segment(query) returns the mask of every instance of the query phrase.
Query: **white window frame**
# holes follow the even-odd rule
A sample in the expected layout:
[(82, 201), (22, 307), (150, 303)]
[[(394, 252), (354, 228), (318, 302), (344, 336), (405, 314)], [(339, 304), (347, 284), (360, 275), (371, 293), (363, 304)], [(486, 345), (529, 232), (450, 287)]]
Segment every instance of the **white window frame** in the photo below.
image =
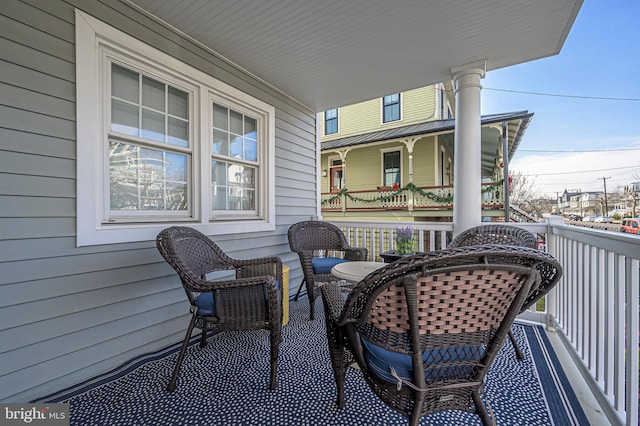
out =
[(380, 114), (381, 112), (380, 118), (381, 124), (384, 125), (392, 123), (397, 123), (403, 121), (403, 97), (402, 93), (394, 93), (386, 96), (398, 95), (398, 108), (399, 118), (396, 120), (385, 121), (385, 103), (384, 98), (387, 96), (380, 97)]
[[(193, 227), (208, 235), (250, 233), (275, 230), (275, 108), (196, 69), (76, 9), (76, 71), (77, 137), (77, 246), (82, 246), (154, 240), (157, 234), (167, 226), (181, 224)], [(156, 70), (166, 80), (181, 82), (180, 88), (191, 88), (192, 125), (193, 161), (191, 187), (192, 204), (189, 217), (176, 217), (175, 213), (168, 214), (158, 221), (159, 211), (145, 220), (111, 222), (105, 218), (105, 202), (108, 191), (107, 143), (105, 106), (110, 104), (104, 98), (104, 52), (110, 53), (148, 70)], [(211, 162), (212, 104), (214, 100), (256, 118), (258, 122), (259, 158), (260, 172), (256, 180), (256, 200), (257, 214), (249, 215), (240, 211), (214, 216), (210, 198)]]
[(384, 158), (386, 153), (399, 152), (399, 174), (400, 180), (399, 184), (401, 188), (403, 185), (403, 151), (402, 147), (394, 147), (392, 148), (388, 148), (380, 149), (381, 167), (381, 185), (385, 186), (385, 167)]

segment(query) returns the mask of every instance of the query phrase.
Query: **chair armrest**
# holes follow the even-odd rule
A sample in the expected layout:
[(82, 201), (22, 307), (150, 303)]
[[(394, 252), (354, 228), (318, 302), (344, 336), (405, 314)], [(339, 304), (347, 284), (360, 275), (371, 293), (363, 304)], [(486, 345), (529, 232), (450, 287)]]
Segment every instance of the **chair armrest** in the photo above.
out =
[(368, 249), (360, 247), (348, 247), (344, 249), (345, 253), (345, 259), (354, 261), (363, 261), (367, 260), (368, 254)]
[(234, 265), (236, 269), (236, 276), (238, 279), (254, 277), (258, 277), (266, 275), (271, 275), (280, 283), (282, 283), (282, 262), (280, 258), (276, 256), (270, 256), (272, 257), (255, 258), (257, 259), (240, 260), (234, 259)]
[(345, 299), (340, 287), (340, 284), (336, 282), (331, 282), (322, 286), (321, 289), (325, 311), (332, 323), (336, 323), (340, 316), (345, 303)]

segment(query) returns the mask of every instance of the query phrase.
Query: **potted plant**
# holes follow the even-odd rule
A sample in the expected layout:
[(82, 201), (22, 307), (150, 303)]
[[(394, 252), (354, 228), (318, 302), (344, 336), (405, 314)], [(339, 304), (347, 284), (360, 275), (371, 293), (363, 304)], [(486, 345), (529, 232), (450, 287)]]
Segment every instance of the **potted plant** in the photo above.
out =
[(411, 255), (415, 253), (415, 236), (411, 225), (406, 227), (396, 227), (394, 240), (395, 250), (391, 250), (380, 254), (385, 263), (390, 263), (401, 258), (406, 255)]

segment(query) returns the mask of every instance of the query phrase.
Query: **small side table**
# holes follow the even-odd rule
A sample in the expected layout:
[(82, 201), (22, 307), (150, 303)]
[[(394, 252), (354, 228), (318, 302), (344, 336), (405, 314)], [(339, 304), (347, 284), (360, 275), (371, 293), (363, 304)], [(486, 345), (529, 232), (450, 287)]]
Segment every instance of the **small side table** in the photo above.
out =
[(331, 272), (335, 277), (355, 283), (360, 281), (370, 273), (386, 265), (385, 263), (381, 262), (359, 261), (351, 261), (349, 262), (344, 262), (336, 265), (332, 268)]

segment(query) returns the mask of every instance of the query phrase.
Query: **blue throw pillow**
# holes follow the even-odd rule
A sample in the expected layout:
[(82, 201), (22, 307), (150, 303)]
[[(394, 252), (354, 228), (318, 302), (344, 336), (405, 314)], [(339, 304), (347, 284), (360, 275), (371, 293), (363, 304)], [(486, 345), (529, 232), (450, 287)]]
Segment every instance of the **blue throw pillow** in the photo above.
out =
[[(363, 344), (365, 361), (370, 369), (377, 375), (384, 380), (393, 383), (398, 381), (391, 373), (391, 368), (393, 368), (398, 376), (403, 379), (408, 381), (413, 382), (413, 369), (411, 355), (400, 353), (385, 349), (370, 342), (364, 339), (360, 339)], [(478, 360), (480, 355), (474, 347), (455, 347), (457, 348), (442, 349), (438, 350), (433, 353), (433, 358), (445, 362), (450, 362), (470, 360)], [(425, 371), (425, 377), (428, 382), (433, 381), (436, 375), (441, 375), (440, 368), (433, 368)], [(423, 354), (423, 362), (427, 362), (433, 351), (425, 351)], [(464, 374), (469, 374), (472, 372), (466, 366)]]
[(332, 257), (326, 257), (322, 258), (318, 257), (319, 258), (312, 258), (312, 265), (314, 273), (318, 274), (325, 273), (330, 273), (332, 268), (336, 265), (341, 263), (348, 262), (348, 260), (340, 258)]

